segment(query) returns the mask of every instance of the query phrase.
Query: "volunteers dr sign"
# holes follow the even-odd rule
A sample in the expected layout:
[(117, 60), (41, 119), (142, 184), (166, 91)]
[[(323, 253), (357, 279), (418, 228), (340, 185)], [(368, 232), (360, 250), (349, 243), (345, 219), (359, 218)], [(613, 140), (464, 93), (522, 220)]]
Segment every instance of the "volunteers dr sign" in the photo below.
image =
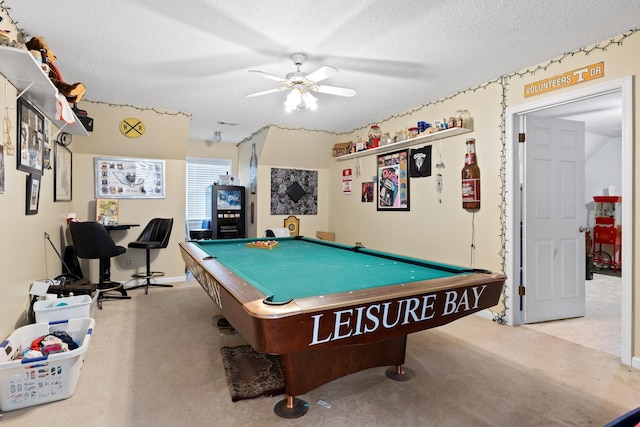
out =
[(571, 71), (546, 79), (529, 84), (524, 86), (524, 94), (525, 98), (537, 95), (570, 86), (587, 81), (604, 77), (604, 62), (603, 62), (587, 66), (586, 67)]

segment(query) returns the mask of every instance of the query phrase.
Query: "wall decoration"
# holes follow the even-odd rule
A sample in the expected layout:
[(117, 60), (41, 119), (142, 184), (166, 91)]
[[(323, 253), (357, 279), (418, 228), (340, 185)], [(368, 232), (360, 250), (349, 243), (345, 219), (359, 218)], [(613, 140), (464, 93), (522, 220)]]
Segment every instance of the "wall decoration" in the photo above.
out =
[(317, 201), (318, 171), (287, 169), (271, 168), (271, 215), (317, 215)]
[(408, 160), (409, 149), (404, 149), (392, 153), (382, 154), (377, 156), (377, 211), (410, 211)]
[(165, 198), (165, 160), (138, 159), (132, 158), (94, 158), (95, 176), (95, 198)]
[(349, 168), (347, 169), (343, 169), (342, 172), (342, 194), (351, 194), (352, 190), (352, 170), (353, 169)]
[(283, 224), (284, 222), (284, 227), (288, 229), (291, 237), (294, 237), (299, 236), (299, 219), (292, 215), (284, 219)]
[(362, 194), (361, 201), (364, 202), (373, 202), (374, 196), (374, 183), (372, 182), (363, 182), (362, 185)]
[(65, 147), (70, 145), (72, 141), (72, 135), (66, 132), (65, 132), (60, 131), (57, 135), (55, 139), (56, 143)]
[(43, 146), (43, 169), (51, 170), (53, 166), (52, 165), (54, 155), (51, 143), (49, 139), (50, 131), (50, 122), (47, 120), (45, 120), (43, 128), (43, 134), (42, 138)]
[(432, 173), (432, 145), (428, 145), (424, 147), (410, 150), (409, 164), (410, 176), (411, 178), (416, 177), (429, 177)]
[(134, 118), (126, 118), (120, 122), (119, 128), (121, 133), (125, 136), (131, 138), (136, 138), (141, 136), (145, 133), (145, 128), (144, 124), (141, 120)]
[(5, 172), (4, 149), (4, 145), (0, 145), (0, 194), (3, 194), (5, 191)]
[(42, 175), (44, 162), (43, 158), (44, 146), (44, 116), (38, 112), (35, 108), (22, 98), (19, 98), (17, 103), (19, 128), (18, 137), (18, 144), (17, 169), (34, 174)]
[(96, 221), (106, 225), (114, 223), (118, 223), (119, 219), (119, 199), (96, 199)]
[(72, 200), (72, 153), (67, 147), (58, 144), (54, 144), (54, 202), (66, 202)]
[(41, 175), (35, 174), (28, 174), (26, 182), (26, 215), (33, 215), (38, 213), (39, 199), (40, 195), (40, 191)]

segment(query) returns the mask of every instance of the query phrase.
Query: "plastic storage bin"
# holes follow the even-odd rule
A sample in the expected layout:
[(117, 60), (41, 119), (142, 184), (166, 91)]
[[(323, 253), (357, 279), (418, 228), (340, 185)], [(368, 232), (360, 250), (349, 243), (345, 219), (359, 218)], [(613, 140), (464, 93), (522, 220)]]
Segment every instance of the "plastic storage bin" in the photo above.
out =
[(90, 305), (93, 299), (88, 295), (78, 295), (80, 296), (65, 297), (52, 300), (44, 300), (35, 302), (33, 307), (35, 314), (36, 323), (42, 323), (79, 318), (86, 318), (90, 317)]
[[(68, 398), (73, 394), (79, 378), (80, 372), (91, 338), (95, 322), (93, 318), (80, 318), (47, 323), (37, 323), (16, 329), (0, 346), (0, 411), (9, 411)], [(32, 341), (55, 331), (66, 331), (79, 346), (77, 349), (38, 358), (26, 359), (17, 359), (23, 350), (30, 348)]]

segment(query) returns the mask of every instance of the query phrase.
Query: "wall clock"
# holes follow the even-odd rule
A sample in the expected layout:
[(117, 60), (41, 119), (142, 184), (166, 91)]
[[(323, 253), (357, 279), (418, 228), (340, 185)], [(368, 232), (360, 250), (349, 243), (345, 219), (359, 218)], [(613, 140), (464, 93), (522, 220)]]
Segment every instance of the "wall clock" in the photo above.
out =
[(137, 138), (143, 135), (145, 131), (145, 127), (142, 121), (138, 119), (134, 118), (126, 118), (121, 121), (119, 127), (121, 133), (125, 136), (131, 138)]
[(291, 215), (284, 219), (284, 227), (288, 229), (291, 237), (299, 236), (299, 219), (296, 217)]
[(72, 140), (72, 135), (66, 132), (60, 132), (56, 137), (55, 141), (60, 145), (67, 147), (67, 146), (71, 144)]

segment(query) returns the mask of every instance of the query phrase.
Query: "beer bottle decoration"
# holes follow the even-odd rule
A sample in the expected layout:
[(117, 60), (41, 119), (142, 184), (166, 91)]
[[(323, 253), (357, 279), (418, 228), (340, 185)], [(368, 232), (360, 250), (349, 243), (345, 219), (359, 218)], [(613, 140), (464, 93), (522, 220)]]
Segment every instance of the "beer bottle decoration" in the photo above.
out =
[(477, 164), (475, 149), (475, 138), (470, 138), (466, 140), (466, 146), (467, 150), (465, 156), (465, 164), (462, 170), (462, 204), (464, 209), (475, 210), (480, 208), (480, 170)]
[(250, 190), (251, 194), (255, 194), (257, 185), (257, 165), (258, 159), (257, 161), (256, 147), (254, 142), (252, 145), (252, 151), (250, 159)]

